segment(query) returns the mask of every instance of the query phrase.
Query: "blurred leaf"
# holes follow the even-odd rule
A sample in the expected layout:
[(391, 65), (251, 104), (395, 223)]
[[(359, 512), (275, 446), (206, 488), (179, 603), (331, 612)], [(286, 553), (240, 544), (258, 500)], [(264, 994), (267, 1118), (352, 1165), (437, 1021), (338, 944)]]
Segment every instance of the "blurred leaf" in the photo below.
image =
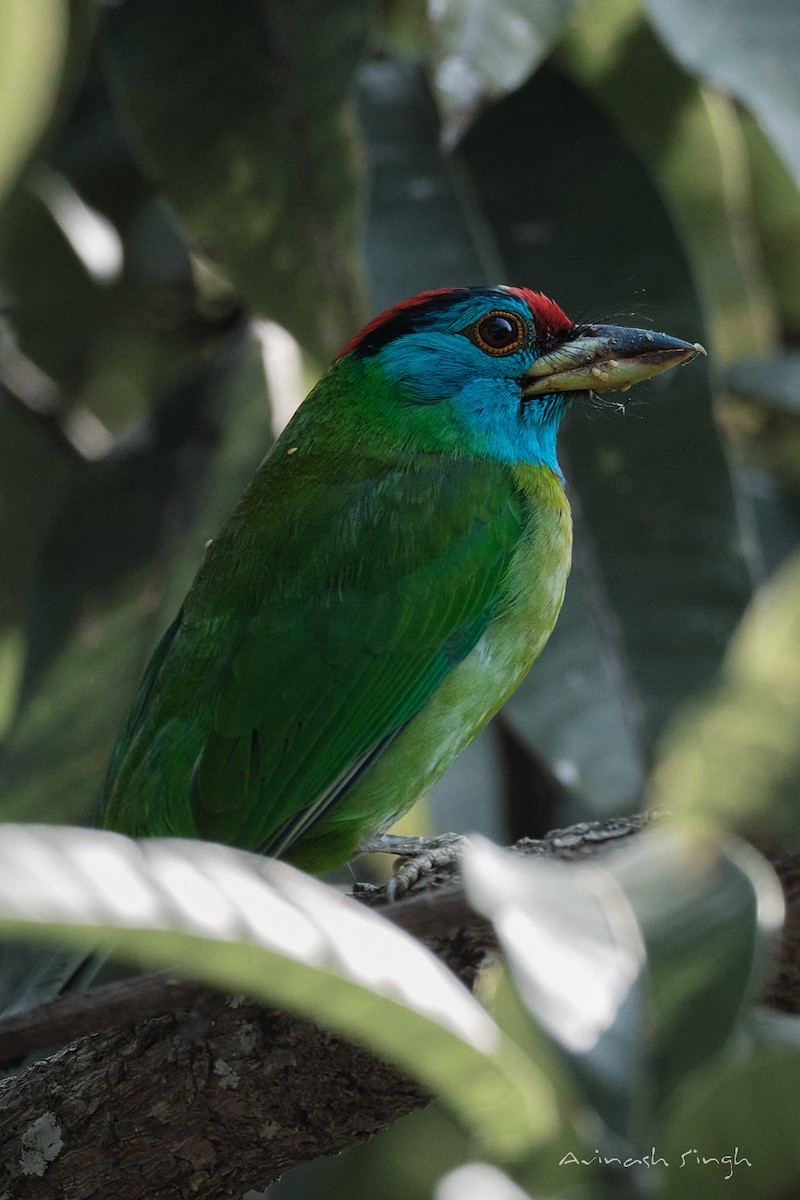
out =
[(720, 1052), (736, 1030), (745, 1002), (760, 993), (783, 918), (784, 906), (780, 885), (769, 864), (746, 844), (729, 841), (721, 847), (709, 839), (657, 830), (636, 840), (607, 860), (608, 869), (622, 887), (634, 911), (647, 951), (647, 1006), (643, 1028), (645, 1068), (638, 1116), (643, 1132), (650, 1113), (661, 1106), (679, 1084)]
[(14, 937), (115, 953), (141, 967), (174, 969), (205, 983), (287, 1008), (379, 1053), (441, 1096), (490, 1153), (509, 1158), (523, 1154), (552, 1132), (557, 1118), (550, 1085), (530, 1060), (525, 1059), (448, 969), (411, 936), (319, 882), (282, 863), (207, 843), (160, 839), (138, 843), (106, 832), (5, 825), (0, 850), (0, 930)]
[[(570, 29), (563, 56), (571, 71), (591, 88), (628, 136), (641, 148), (674, 214), (701, 288), (709, 326), (711, 347), (722, 365), (748, 354), (762, 354), (773, 346), (777, 329), (776, 314), (757, 255), (747, 156), (748, 147), (737, 110), (725, 97), (692, 81), (673, 64), (642, 21), (640, 9), (632, 0), (614, 0), (601, 6), (589, 0)], [(695, 442), (664, 444), (682, 495), (686, 486), (698, 489), (691, 506), (698, 516), (688, 528), (697, 573), (691, 572), (691, 585), (717, 598), (701, 606), (702, 615), (676, 612), (684, 629), (683, 654), (667, 666), (676, 686), (682, 669), (694, 688), (706, 685), (711, 673), (695, 671), (701, 662), (713, 670), (712, 657), (720, 661), (724, 637), (736, 615), (735, 588), (743, 599), (748, 588), (741, 572), (734, 582), (732, 556), (725, 602), (717, 570), (727, 547), (733, 549), (734, 529), (715, 525), (726, 488), (719, 476), (712, 482), (705, 477), (702, 455), (694, 456)], [(734, 464), (733, 481), (739, 526), (745, 540), (735, 548), (745, 552), (751, 578), (757, 583), (767, 567), (785, 552), (786, 511), (782, 501)], [(650, 510), (649, 522), (661, 538), (679, 527), (661, 523), (662, 507)], [(630, 580), (637, 585), (636, 555), (626, 560)], [(674, 574), (668, 585), (668, 595), (682, 587), (682, 576)], [(671, 475), (666, 458), (656, 478), (664, 484)], [(636, 512), (649, 519), (638, 487)], [(683, 426), (694, 415), (681, 411), (674, 414)], [(645, 596), (630, 594), (641, 611)], [(727, 425), (728, 405), (719, 406)], [(663, 708), (656, 733), (669, 711)]]
[(575, 1056), (591, 1050), (605, 1031), (611, 1028), (622, 1004), (639, 981), (644, 960), (644, 949), (631, 911), (605, 871), (536, 859), (528, 861), (481, 839), (465, 849), (464, 876), (469, 902), (492, 922), (527, 1008), (554, 1040)]
[[(762, 358), (745, 360), (729, 368), (725, 373), (724, 381), (727, 386), (738, 393), (752, 397), (763, 405), (786, 413), (794, 417), (800, 428), (800, 351), (786, 350), (779, 354)], [(800, 462), (796, 467), (797, 476), (800, 480)]]
[(381, 44), (397, 54), (421, 55), (426, 51), (429, 35), (429, 7), (426, 0), (383, 0), (379, 10), (379, 31)]
[(800, 335), (800, 226), (800, 189), (771, 143), (753, 117), (746, 112), (741, 112), (741, 125), (747, 150), (753, 202), (753, 215), (756, 225), (755, 231), (773, 292), (786, 332), (795, 341)]
[(268, 1200), (351, 1200), (355, 1196), (371, 1196), (379, 1184), (381, 1200), (431, 1200), (433, 1188), (443, 1172), (455, 1167), (476, 1150), (469, 1134), (435, 1098), (429, 1106), (402, 1118), (370, 1140), (351, 1147), (335, 1158), (318, 1159), (284, 1175), (271, 1186)]
[[(9, 399), (0, 384), (0, 560), (5, 566), (0, 594), (0, 629), (20, 626), (25, 620), (32, 598), (32, 590), (41, 538), (51, 517), (52, 506), (74, 462), (68, 448), (53, 438), (43, 437), (39, 424)], [(2, 342), (0, 342), (0, 371), (3, 359)]]
[(428, 6), (429, 30), (428, 53), (437, 100), (443, 116), (443, 142), (447, 147), (455, 144), (483, 105), (519, 87), (535, 70), (552, 50), (579, 0), (439, 0)]
[[(249, 479), (270, 439), (267, 423), (268, 408), (258, 346), (235, 332), (161, 400), (155, 411), (149, 439), (126, 453), (78, 466), (53, 496), (53, 509), (38, 548), (41, 559), (25, 625), (26, 667), (22, 707), (0, 760), (0, 811), (5, 818), (83, 821), (93, 812), (110, 749), (149, 653), (191, 580), (207, 540)], [(264, 431), (260, 443), (252, 434), (260, 425)]]
[[(773, 303), (750, 231), (752, 215), (746, 147), (736, 109), (724, 95), (696, 83), (668, 55), (644, 19), (638, 0), (587, 0), (570, 26), (559, 57), (574, 78), (590, 90), (614, 121), (618, 133), (626, 136), (642, 155), (654, 177), (677, 226), (703, 301), (711, 350), (721, 363), (773, 348), (777, 332)], [(603, 140), (578, 157), (589, 177), (593, 195), (598, 179), (613, 180)], [(659, 246), (659, 239), (647, 222), (633, 212), (629, 219), (640, 232), (639, 252)], [(693, 20), (681, 30), (687, 38), (695, 36)]]
[(800, 16), (795, 0), (772, 0), (766, 5), (755, 7), (746, 0), (645, 0), (647, 10), (661, 37), (677, 59), (702, 79), (711, 81), (721, 89), (743, 100), (755, 114), (800, 184), (800, 83), (797, 66), (800, 56)]
[(21, 681), (24, 669), (24, 641), (18, 627), (0, 635), (0, 743), (4, 739), (15, 715)]
[(0, 13), (0, 203), (5, 196), (52, 116), (66, 58), (70, 26), (70, 6), (66, 0), (5, 0)]
[(751, 1037), (754, 1047), (760, 1051), (771, 1051), (783, 1046), (800, 1050), (800, 1015), (763, 1007), (757, 1007), (749, 1014), (745, 1024), (746, 1031)]
[(40, 545), (51, 518), (52, 507), (72, 466), (72, 457), (67, 447), (55, 438), (44, 437), (37, 421), (10, 400), (3, 387), (8, 363), (2, 328), (0, 328), (0, 561), (4, 564), (3, 585), (0, 591), (0, 759), (18, 708), (24, 675), (27, 641), (25, 628), (34, 595)]
[[(679, 1097), (665, 1123), (663, 1144), (660, 1148), (672, 1167), (666, 1174), (666, 1200), (694, 1200), (699, 1194), (706, 1200), (784, 1200), (797, 1195), (800, 1188), (800, 1141), (797, 1136), (797, 1097), (800, 1086), (800, 1049), (785, 1049), (780, 1052), (758, 1054), (743, 1063), (724, 1064), (696, 1081)], [(703, 1157), (721, 1160), (703, 1164)]]
[(98, 285), (56, 221), (47, 203), (35, 190), (27, 187), (18, 189), (6, 204), (0, 229), (0, 280), (8, 296), (5, 315), (11, 320), (20, 351), (35, 364), (63, 395), (59, 402), (66, 404), (80, 384), (93, 338), (108, 317), (109, 298), (105, 288)]
[(669, 810), (689, 827), (712, 820), (760, 838), (775, 838), (780, 845), (800, 841), (800, 810), (797, 803), (800, 786), (800, 555), (795, 554), (758, 593), (731, 644), (718, 685), (706, 697), (681, 710), (665, 735), (651, 782), (649, 801), (653, 807)]
[(365, 252), (372, 310), (380, 311), (421, 290), (443, 286), (471, 286), (488, 281), (494, 262), (488, 268), (466, 211), (460, 182), (439, 149), (437, 112), (420, 67), (407, 59), (386, 57), (367, 62), (359, 71), (358, 112), (370, 167), (370, 188), (365, 233)]
[(763, 941), (774, 935), (782, 913), (780, 889), (768, 867), (752, 852), (736, 849), (720, 855), (709, 841), (698, 845), (659, 833), (649, 833), (627, 847), (590, 864), (563, 864), (540, 859), (524, 860), (482, 842), (468, 850), (464, 862), (464, 881), (472, 905), (492, 921), (524, 1004), (564, 1054), (606, 1123), (634, 1139), (645, 1136), (656, 1112), (675, 1086), (725, 1045), (754, 983), (756, 953), (763, 955)]
[[(106, 215), (113, 223), (124, 240), (128, 240), (131, 223), (135, 221), (140, 211), (156, 194), (151, 184), (145, 179), (128, 146), (100, 61), (100, 52), (96, 46), (87, 62), (72, 105), (57, 136), (48, 143), (46, 156), (49, 166), (67, 179), (88, 205)], [(169, 258), (166, 265), (173, 266)]]
[(433, 1200), (529, 1200), (527, 1194), (506, 1175), (495, 1167), (487, 1163), (471, 1162), (458, 1167), (441, 1180), (436, 1188)]
[[(19, 350), (46, 376), (39, 390), (53, 393), (38, 405), (64, 427), (71, 414), (95, 415), (103, 425), (107, 440), (145, 415), (153, 399), (175, 385), (218, 332), (216, 327), (237, 316), (232, 302), (212, 304), (193, 278), (189, 250), (171, 215), (142, 178), (126, 149), (102, 76), (92, 60), (68, 118), (48, 146), (49, 163), (29, 172), (29, 188), (19, 190), (10, 201), (0, 233), (0, 283), (8, 296), (7, 312)], [(35, 392), (26, 403), (36, 406)], [(76, 446), (86, 456), (86, 446)]]
[(218, 259), (243, 297), (258, 312), (285, 324), (305, 346), (327, 360), (353, 331), (363, 315), (355, 253), (356, 183), (353, 136), (347, 101), (354, 71), (365, 46), (369, 5), (363, 0), (316, 8), (312, 20), (307, 8), (287, 1), (238, 0), (232, 7), (213, 0), (177, 0), (166, 7), (160, 0), (133, 0), (106, 13), (105, 28), (111, 80), (132, 145), (145, 170), (175, 209), (200, 247)]
[[(579, 795), (602, 813), (624, 805), (638, 806), (642, 751), (686, 692), (712, 679), (751, 590), (741, 553), (727, 463), (713, 419), (709, 381), (703, 362), (635, 388), (624, 412), (607, 404), (581, 407), (569, 416), (561, 440), (566, 476), (585, 528), (576, 540), (576, 571), (569, 584), (566, 616), (510, 709), (518, 733), (524, 721), (539, 745), (568, 766)], [(462, 144), (484, 226), (492, 231), (508, 278), (540, 288), (559, 301), (574, 319), (616, 319), (628, 324), (648, 324), (693, 341), (703, 337), (702, 315), (679, 238), (645, 169), (589, 96), (555, 71), (544, 67), (530, 83), (483, 115)], [(535, 187), (520, 164), (520, 142), (535, 144)], [(586, 164), (595, 160), (602, 146), (602, 166), (591, 177), (591, 220), (587, 220)], [(585, 706), (587, 693), (594, 702), (591, 719)]]
[(631, 1095), (639, 1072), (638, 1019), (633, 1016), (642, 1006), (644, 949), (632, 911), (613, 879), (601, 869), (538, 860), (524, 861), (481, 840), (467, 848), (463, 863), (464, 882), (471, 905), (491, 920), (525, 1007), (563, 1053), (607, 1123), (625, 1126)]
[(780, 354), (757, 359), (747, 359), (730, 367), (723, 375), (725, 390), (719, 414), (729, 440), (736, 471), (737, 494), (746, 501), (742, 506), (746, 552), (754, 579), (761, 584), (800, 544), (800, 352), (787, 350)]

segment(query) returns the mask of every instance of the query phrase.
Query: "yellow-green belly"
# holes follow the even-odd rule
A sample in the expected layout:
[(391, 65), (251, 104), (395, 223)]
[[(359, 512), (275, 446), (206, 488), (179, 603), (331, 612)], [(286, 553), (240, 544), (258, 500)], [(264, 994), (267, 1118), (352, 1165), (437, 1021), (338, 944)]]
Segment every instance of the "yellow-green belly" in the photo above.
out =
[(335, 809), (286, 857), (300, 866), (311, 865), (316, 872), (323, 868), (328, 857), (333, 865), (352, 855), (365, 836), (394, 823), (442, 774), (516, 689), (546, 644), (560, 611), (571, 561), (572, 531), (570, 512), (561, 481), (546, 467), (520, 466), (515, 469), (516, 483), (528, 502), (526, 523), (506, 580), (498, 611), (472, 652), (447, 675), (422, 709), (388, 747), (348, 795), (346, 802)]

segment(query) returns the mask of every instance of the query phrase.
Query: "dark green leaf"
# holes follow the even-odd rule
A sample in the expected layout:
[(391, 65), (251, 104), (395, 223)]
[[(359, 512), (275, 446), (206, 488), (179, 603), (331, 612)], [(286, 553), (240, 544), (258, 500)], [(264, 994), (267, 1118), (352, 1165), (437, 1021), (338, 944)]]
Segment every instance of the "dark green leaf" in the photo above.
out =
[(729, 1041), (742, 1014), (744, 1002), (760, 992), (783, 917), (783, 899), (780, 886), (769, 865), (744, 843), (730, 842), (722, 850), (714, 841), (692, 832), (682, 836), (664, 831), (647, 834), (607, 860), (608, 870), (621, 886), (633, 910), (647, 951), (646, 1006), (641, 1030), (643, 1067), (634, 1115), (643, 1134), (651, 1118), (682, 1081), (713, 1059)]
[(797, 844), (800, 834), (800, 810), (797, 803), (800, 774), (800, 554), (794, 554), (758, 593), (732, 642), (717, 686), (706, 696), (679, 714), (663, 738), (660, 757), (651, 780), (649, 798), (652, 805), (674, 811), (687, 826), (710, 819), (760, 839), (770, 836), (778, 844)]
[(679, 1083), (717, 1053), (730, 1037), (745, 1000), (758, 980), (756, 962), (762, 969), (765, 946), (775, 934), (783, 912), (780, 889), (768, 866), (751, 851), (734, 845), (721, 854), (711, 841), (700, 842), (661, 833), (648, 833), (626, 847), (584, 866), (537, 859), (525, 861), (482, 842), (468, 850), (464, 863), (465, 885), (472, 904), (492, 921), (525, 1006), (564, 1055), (609, 1126), (634, 1139), (645, 1137), (657, 1112)]
[(800, 352), (787, 350), (780, 354), (757, 359), (746, 359), (730, 367), (723, 377), (726, 393), (721, 415), (734, 452), (737, 494), (744, 498), (749, 519), (746, 546), (752, 574), (760, 583), (800, 545)]
[(765, 406), (780, 409), (796, 417), (800, 417), (800, 351), (786, 350), (780, 354), (762, 358), (741, 361), (727, 370), (724, 377), (724, 383), (735, 392), (754, 398)]
[(531, 75), (553, 49), (579, 0), (440, 0), (429, 5), (429, 55), (436, 96), (444, 119), (443, 134), (445, 144), (452, 145), (458, 140), (483, 105), (516, 89)]
[(63, 393), (62, 405), (66, 405), (80, 384), (93, 337), (107, 318), (109, 299), (106, 289), (94, 279), (57, 222), (49, 205), (37, 191), (27, 187), (16, 191), (6, 204), (0, 229), (0, 279), (5, 294), (4, 313), (13, 324), (14, 340), (23, 354), (45, 374), (54, 390)]
[(134, 0), (109, 10), (105, 26), (111, 76), (132, 145), (144, 168), (174, 208), (199, 246), (219, 261), (244, 299), (257, 311), (284, 323), (301, 342), (326, 360), (352, 332), (362, 314), (355, 254), (356, 181), (353, 138), (347, 101), (354, 71), (365, 45), (369, 5), (360, 0), (310, 10), (287, 0), (239, 0), (232, 5), (210, 0)]
[[(728, 98), (696, 82), (670, 58), (648, 24), (639, 5), (629, 0), (585, 0), (561, 47), (558, 58), (574, 78), (587, 88), (609, 115), (617, 130), (638, 151), (667, 203), (680, 240), (674, 253), (688, 259), (703, 307), (709, 353), (723, 363), (773, 348), (777, 334), (776, 314), (763, 269), (754, 251), (754, 241), (740, 233), (751, 226), (752, 212), (744, 143), (738, 111)], [(652, 250), (664, 251), (662, 239), (642, 213), (626, 206), (627, 189), (613, 188), (618, 178), (604, 140), (585, 141), (576, 158), (584, 169), (583, 186), (573, 195), (565, 188), (565, 197), (591, 214), (590, 227), (602, 229), (607, 210), (595, 211), (595, 191), (599, 182), (606, 194), (620, 199), (628, 230), (637, 230), (638, 262), (648, 261)], [(674, 310), (677, 317), (690, 312), (684, 301)]]
[(696, 1082), (676, 1103), (665, 1124), (661, 1151), (671, 1164), (666, 1174), (666, 1200), (692, 1200), (701, 1195), (706, 1200), (784, 1200), (797, 1195), (800, 1187), (800, 1143), (798, 1139), (796, 1098), (800, 1089), (800, 1050), (794, 1048), (757, 1054), (742, 1062), (723, 1065)]
[[(702, 364), (695, 363), (633, 391), (625, 413), (603, 404), (571, 413), (564, 435), (565, 465), (588, 535), (588, 559), (577, 566), (586, 577), (580, 610), (590, 610), (607, 645), (592, 672), (604, 685), (597, 697), (607, 696), (610, 675), (624, 704), (641, 695), (646, 733), (652, 737), (681, 696), (712, 678), (750, 590), (742, 559), (727, 466), (713, 419), (709, 381)], [(649, 324), (694, 341), (703, 336), (703, 318), (680, 242), (662, 202), (637, 159), (591, 100), (557, 73), (544, 69), (525, 87), (487, 112), (466, 138), (463, 149), (479, 202), (511, 281), (538, 287), (559, 301), (573, 319), (617, 319), (627, 324)], [(571, 705), (568, 669), (581, 653), (565, 647), (562, 661), (548, 676), (546, 691), (551, 726), (566, 721)], [(617, 778), (631, 800), (637, 774), (628, 755), (637, 722), (630, 709), (626, 727), (617, 723), (615, 760), (607, 766), (606, 780)], [(536, 143), (530, 176), (520, 166), (520, 139), (527, 130)], [(533, 688), (559, 647), (560, 627), (530, 679)], [(593, 174), (589, 210), (583, 176), (600, 146), (604, 167)], [(575, 764), (581, 781), (593, 777), (598, 760)]]
[(764, 262), (786, 333), (793, 341), (800, 330), (800, 290), (796, 284), (800, 273), (800, 189), (772, 144), (752, 115), (741, 112), (741, 125), (748, 156), (748, 172), (752, 185), (753, 219)]
[(794, 0), (772, 0), (766, 5), (755, 7), (745, 0), (645, 0), (647, 11), (662, 38), (675, 57), (702, 79), (710, 81), (744, 101), (758, 117), (800, 185), (800, 82), (796, 66), (800, 57), (800, 13)]
[(77, 465), (48, 496), (53, 508), (38, 518), (41, 562), (21, 633), (26, 645), (23, 702), (0, 761), (0, 809), (5, 818), (83, 821), (94, 811), (109, 752), (151, 648), (178, 606), (202, 555), (204, 544), (244, 486), (269, 443), (268, 408), (258, 345), (234, 333), (165, 396), (156, 410), (149, 439), (128, 452)]

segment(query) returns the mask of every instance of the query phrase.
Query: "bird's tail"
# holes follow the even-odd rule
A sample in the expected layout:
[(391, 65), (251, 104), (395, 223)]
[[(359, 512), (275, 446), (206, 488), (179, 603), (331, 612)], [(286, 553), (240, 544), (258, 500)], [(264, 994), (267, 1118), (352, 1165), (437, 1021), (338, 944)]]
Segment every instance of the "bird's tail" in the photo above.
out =
[(79, 950), (57, 951), (23, 944), (0, 943), (0, 1017), (29, 1010), (64, 992), (83, 989), (90, 984), (102, 965), (102, 960)]
[[(83, 990), (91, 984), (104, 966), (104, 958), (78, 950), (57, 950), (22, 944), (0, 943), (0, 1033), (3, 1019), (26, 1012), (64, 993)], [(12, 1072), (58, 1047), (42, 1047), (39, 1052), (29, 1056), (25, 1049), (17, 1056), (12, 1045), (3, 1048), (0, 1073)]]

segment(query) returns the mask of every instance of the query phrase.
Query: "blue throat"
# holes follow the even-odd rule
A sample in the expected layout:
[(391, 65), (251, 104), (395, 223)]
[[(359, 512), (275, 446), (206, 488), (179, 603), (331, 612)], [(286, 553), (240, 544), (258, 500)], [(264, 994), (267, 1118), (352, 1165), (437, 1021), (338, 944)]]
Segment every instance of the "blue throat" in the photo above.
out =
[(407, 403), (414, 406), (447, 405), (466, 447), (472, 453), (508, 464), (523, 463), (546, 466), (563, 479), (557, 458), (556, 441), (561, 420), (573, 398), (560, 395), (538, 396), (527, 401), (521, 398), (520, 376), (535, 356), (529, 351), (517, 357), (514, 363), (507, 359), (490, 359), (464, 338), (433, 330), (424, 330), (390, 342), (375, 355), (376, 365), (402, 388)]
[(557, 456), (557, 434), (567, 406), (562, 395), (542, 396), (527, 400), (521, 398), (518, 385), (509, 388), (508, 381), (479, 379), (469, 383), (449, 400), (461, 421), (471, 433), (475, 447), (488, 457), (509, 464), (521, 462), (549, 467), (558, 477), (563, 478)]

